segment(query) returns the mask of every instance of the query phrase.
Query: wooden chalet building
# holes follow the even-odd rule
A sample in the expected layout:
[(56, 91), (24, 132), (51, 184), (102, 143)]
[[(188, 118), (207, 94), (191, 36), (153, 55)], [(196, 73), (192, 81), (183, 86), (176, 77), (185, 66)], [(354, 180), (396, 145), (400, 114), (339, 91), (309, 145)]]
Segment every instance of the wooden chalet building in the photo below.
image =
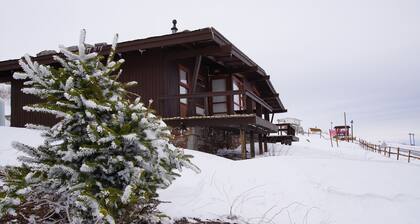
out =
[[(123, 72), (119, 80), (124, 82), (136, 80), (140, 85), (130, 91), (140, 94), (145, 101), (153, 99), (152, 107), (172, 129), (176, 137), (173, 142), (181, 146), (211, 152), (222, 147), (232, 148), (238, 146), (240, 141), (245, 144), (246, 139), (253, 144), (259, 140), (259, 151), (262, 152), (265, 138), (269, 133), (278, 131), (278, 127), (273, 122), (273, 114), (287, 112), (265, 71), (229, 41), (214, 28), (206, 28), (197, 30), (180, 32), (119, 43), (117, 49), (118, 57), (124, 58), (125, 62), (122, 67)], [(11, 75), (20, 69), (17, 59), (0, 62), (0, 82), (6, 82), (11, 84), (11, 126), (22, 127), (27, 123), (53, 125), (56, 120), (44, 114), (23, 111), (22, 106), (38, 101), (34, 96), (23, 94), (20, 89), (24, 86), (22, 80), (14, 80)], [(53, 51), (42, 51), (33, 60), (43, 64), (56, 65), (51, 55), (58, 54)], [(104, 44), (96, 44), (89, 49), (104, 55), (109, 53), (110, 45)]]

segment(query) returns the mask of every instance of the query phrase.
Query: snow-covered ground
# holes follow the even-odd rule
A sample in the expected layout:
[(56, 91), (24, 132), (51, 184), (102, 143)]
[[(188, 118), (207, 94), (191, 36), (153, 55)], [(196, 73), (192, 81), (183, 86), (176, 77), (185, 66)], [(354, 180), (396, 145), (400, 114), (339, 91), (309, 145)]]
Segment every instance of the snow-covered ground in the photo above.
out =
[[(291, 146), (269, 145), (270, 152), (266, 156), (244, 161), (234, 161), (197, 151), (185, 150), (186, 153), (194, 155), (193, 161), (203, 171), (197, 174), (189, 170), (184, 170), (181, 177), (170, 187), (160, 192), (160, 199), (172, 203), (163, 203), (159, 208), (168, 215), (174, 217), (227, 218), (231, 216), (248, 223), (335, 223), (344, 224), (383, 223), (419, 223), (420, 217), (420, 165), (418, 161), (409, 164), (405, 161), (398, 161), (361, 149), (357, 144), (341, 143), (339, 148), (331, 148), (329, 141), (315, 136), (300, 136), (301, 141)], [(18, 140), (30, 144), (38, 144), (42, 142), (38, 132), (24, 129), (0, 127), (0, 165), (17, 164), (17, 154), (10, 146), (11, 140)]]
[(291, 146), (273, 145), (269, 146), (272, 156), (243, 161), (233, 161), (199, 152), (186, 150), (195, 156), (193, 161), (202, 169), (202, 173), (196, 174), (188, 170), (184, 171), (182, 176), (168, 189), (161, 192), (161, 199), (173, 203), (161, 205), (160, 209), (169, 215), (177, 217), (188, 216), (207, 218), (217, 218), (230, 216), (236, 216), (248, 223), (341, 223), (357, 224), (368, 223), (419, 223), (420, 217), (420, 165), (390, 159), (378, 154), (363, 150), (358, 145), (340, 142), (340, 148), (331, 148), (329, 141), (315, 136), (308, 137), (300, 136), (301, 141)]

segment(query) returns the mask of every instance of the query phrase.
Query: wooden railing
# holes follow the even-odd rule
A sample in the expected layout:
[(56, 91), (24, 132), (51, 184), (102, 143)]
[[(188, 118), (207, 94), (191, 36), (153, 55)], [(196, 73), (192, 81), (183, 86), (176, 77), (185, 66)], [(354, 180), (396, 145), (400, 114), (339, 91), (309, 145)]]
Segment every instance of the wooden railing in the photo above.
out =
[[(201, 100), (204, 111), (204, 115), (208, 116), (213, 114), (210, 107), (212, 107), (211, 100), (214, 97), (222, 96), (226, 96), (226, 105), (227, 109), (226, 113), (230, 115), (238, 113), (254, 113), (261, 118), (263, 114), (268, 121), (268, 114), (273, 111), (272, 107), (262, 99), (253, 93), (249, 91), (238, 91), (208, 92), (202, 92), (187, 94), (182, 94), (159, 97), (158, 100), (160, 112), (162, 116), (166, 117), (170, 114), (165, 113), (165, 109), (179, 105), (180, 99), (188, 99), (188, 116), (196, 116), (195, 109), (197, 102)], [(242, 101), (242, 108), (239, 110), (235, 110), (234, 105), (234, 96), (239, 96)], [(254, 109), (253, 103), (256, 105)], [(168, 104), (172, 104), (170, 107)], [(169, 115), (173, 116), (174, 114)]]
[(409, 149), (399, 147), (385, 146), (378, 145), (374, 144), (372, 144), (364, 140), (359, 139), (359, 143), (362, 148), (367, 150), (381, 154), (390, 158), (394, 156), (395, 156), (398, 161), (402, 158), (400, 157), (406, 157), (408, 162), (412, 159), (416, 159), (420, 160), (420, 151)]

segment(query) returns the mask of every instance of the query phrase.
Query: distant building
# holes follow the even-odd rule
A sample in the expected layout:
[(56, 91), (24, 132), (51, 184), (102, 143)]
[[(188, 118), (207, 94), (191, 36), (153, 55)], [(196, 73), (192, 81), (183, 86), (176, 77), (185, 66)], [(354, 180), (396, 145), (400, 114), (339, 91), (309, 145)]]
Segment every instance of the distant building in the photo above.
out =
[(342, 126), (336, 126), (334, 127), (336, 134), (336, 138), (338, 138), (340, 140), (344, 140), (351, 139), (350, 133), (349, 129), (350, 131), (350, 126), (340, 125)]

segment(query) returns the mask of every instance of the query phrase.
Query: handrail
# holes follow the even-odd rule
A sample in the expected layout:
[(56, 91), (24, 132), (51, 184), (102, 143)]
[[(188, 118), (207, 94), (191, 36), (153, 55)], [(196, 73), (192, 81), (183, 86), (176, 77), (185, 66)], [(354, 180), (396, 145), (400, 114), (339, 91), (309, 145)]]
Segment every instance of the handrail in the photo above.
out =
[(243, 94), (243, 92), (241, 91), (225, 91), (221, 92), (204, 92), (187, 94), (183, 94), (173, 95), (158, 97), (158, 100), (172, 99), (191, 98), (213, 97), (216, 96), (228, 96), (232, 95)]
[(241, 94), (243, 94), (260, 104), (270, 112), (272, 112), (273, 108), (269, 105), (262, 99), (253, 93), (247, 90), (243, 91), (235, 90), (237, 91), (233, 91), (213, 92), (203, 92), (186, 94), (182, 94), (165, 96), (159, 97), (158, 100), (174, 99), (191, 98), (214, 97), (217, 96), (231, 96)]
[(271, 112), (273, 111), (273, 108), (264, 101), (259, 97), (253, 93), (249, 91), (246, 91), (245, 94), (248, 98), (249, 97), (256, 102), (257, 102), (263, 106), (264, 107)]

